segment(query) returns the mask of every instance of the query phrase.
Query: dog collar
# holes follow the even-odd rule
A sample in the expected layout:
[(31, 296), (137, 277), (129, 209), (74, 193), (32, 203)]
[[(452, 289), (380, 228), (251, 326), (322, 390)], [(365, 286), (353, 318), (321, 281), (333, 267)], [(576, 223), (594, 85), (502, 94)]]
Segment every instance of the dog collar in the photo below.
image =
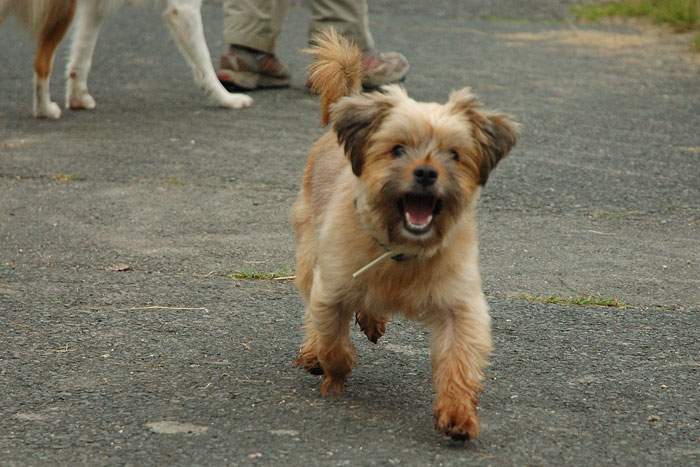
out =
[(356, 271), (352, 275), (353, 278), (355, 278), (388, 258), (390, 258), (397, 262), (401, 262), (415, 258), (418, 255), (409, 255), (402, 253), (397, 253), (393, 251), (373, 237), (374, 239), (385, 251), (384, 253)]
[[(408, 255), (404, 253), (397, 253), (389, 257), (396, 262), (402, 262), (417, 257), (417, 255)], [(379, 241), (376, 237), (372, 236), (372, 237), (377, 243), (380, 246), (388, 253), (394, 253), (388, 246)]]
[(416, 255), (408, 255), (401, 253), (391, 257), (391, 259), (397, 262), (402, 262), (411, 259), (415, 258)]
[[(385, 252), (381, 255), (373, 260), (353, 273), (351, 277), (355, 278), (361, 274), (375, 266), (389, 257), (394, 261), (401, 262), (415, 258), (418, 255), (409, 255), (402, 253), (397, 253), (392, 250), (373, 235), (370, 232), (369, 228), (361, 221), (361, 224), (372, 238)], [(353, 201), (354, 206), (357, 207), (357, 197)]]

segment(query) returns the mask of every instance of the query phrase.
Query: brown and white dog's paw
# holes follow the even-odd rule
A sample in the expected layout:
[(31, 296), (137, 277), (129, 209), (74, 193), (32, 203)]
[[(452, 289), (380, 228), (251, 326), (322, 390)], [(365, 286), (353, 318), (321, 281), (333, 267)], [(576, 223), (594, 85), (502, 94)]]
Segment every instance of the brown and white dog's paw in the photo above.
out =
[(360, 328), (370, 341), (376, 344), (379, 339), (385, 334), (387, 321), (386, 319), (376, 319), (358, 311), (356, 314), (356, 321)]
[(250, 107), (253, 103), (253, 99), (246, 94), (234, 93), (221, 96), (217, 101), (218, 105), (222, 107), (236, 109), (240, 109)]
[(55, 120), (60, 118), (62, 113), (60, 107), (54, 102), (47, 102), (45, 103), (39, 103), (34, 106), (33, 114), (35, 118), (45, 118)]
[(476, 405), (469, 400), (464, 401), (450, 400), (438, 400), (435, 405), (434, 411), (435, 429), (440, 432), (450, 437), (454, 440), (466, 440), (478, 438), (480, 427), (479, 417), (476, 409)]

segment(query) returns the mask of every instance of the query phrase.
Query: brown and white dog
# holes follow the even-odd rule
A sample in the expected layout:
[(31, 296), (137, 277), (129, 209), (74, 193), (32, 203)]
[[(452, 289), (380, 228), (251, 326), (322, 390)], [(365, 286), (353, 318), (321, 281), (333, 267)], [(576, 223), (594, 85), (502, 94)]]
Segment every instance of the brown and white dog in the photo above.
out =
[[(93, 109), (96, 105), (87, 88), (87, 80), (95, 47), (103, 20), (107, 13), (122, 4), (124, 0), (0, 0), (0, 23), (8, 14), (14, 14), (27, 26), (37, 39), (37, 49), (34, 65), (34, 97), (33, 112), (35, 117), (57, 119), (62, 114), (59, 106), (50, 99), (50, 79), (55, 51), (76, 16), (76, 24), (67, 72), (66, 107), (73, 109)], [(213, 68), (204, 35), (200, 9), (202, 0), (151, 0), (150, 3), (162, 4), (163, 8), (163, 19), (187, 62), (193, 71), (195, 80), (214, 103), (220, 106), (231, 108), (241, 108), (250, 106), (253, 100), (247, 95), (229, 93), (220, 83)], [(147, 0), (137, 0), (137, 3), (147, 3)]]
[(482, 290), (478, 264), (476, 209), (479, 194), (491, 171), (516, 143), (516, 125), (507, 115), (483, 111), (468, 89), (453, 92), (446, 104), (415, 102), (398, 86), (386, 86), (381, 92), (361, 93), (361, 55), (359, 50), (331, 30), (317, 38), (310, 78), (313, 89), (322, 96), (322, 123), (332, 122), (332, 128), (311, 147), (303, 179), (303, 186), (291, 212), (297, 243), (297, 284), (306, 303), (305, 338), (295, 365), (322, 376), (321, 394), (339, 394), (353, 366), (355, 352), (349, 335), (352, 316), (373, 343), (383, 335), (390, 316), (397, 312), (426, 324), (432, 331), (431, 355), (434, 387), (437, 395), (434, 408), (436, 430), (457, 439), (475, 438), (479, 432), (478, 402), (485, 368), (491, 349), (490, 317)]

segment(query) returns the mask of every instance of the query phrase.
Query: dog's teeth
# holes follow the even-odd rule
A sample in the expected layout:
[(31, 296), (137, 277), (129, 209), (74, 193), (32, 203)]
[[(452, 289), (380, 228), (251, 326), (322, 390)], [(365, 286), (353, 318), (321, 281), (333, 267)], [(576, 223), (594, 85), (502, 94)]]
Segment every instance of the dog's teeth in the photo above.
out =
[(421, 217), (420, 220), (416, 219), (417, 216), (412, 216), (410, 212), (407, 211), (405, 214), (406, 221), (409, 226), (416, 229), (422, 229), (428, 226), (432, 221), (433, 216), (431, 215), (425, 217)]

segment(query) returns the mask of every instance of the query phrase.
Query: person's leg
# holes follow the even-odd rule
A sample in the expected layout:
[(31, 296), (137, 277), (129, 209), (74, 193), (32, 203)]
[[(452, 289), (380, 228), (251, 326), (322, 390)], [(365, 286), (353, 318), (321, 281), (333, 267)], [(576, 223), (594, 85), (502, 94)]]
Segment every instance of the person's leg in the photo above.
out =
[(288, 8), (288, 0), (225, 0), (223, 4), (224, 18), (224, 39), (228, 44), (246, 47), (270, 54), (274, 54), (275, 43)]
[(358, 47), (365, 51), (374, 49), (374, 41), (369, 29), (367, 0), (314, 0), (311, 2), (312, 18), (309, 34), (310, 38), (323, 29), (331, 27), (343, 35), (353, 40)]
[(288, 0), (225, 0), (223, 5), (224, 17), (224, 37), (229, 46), (228, 51), (222, 55), (217, 75), (222, 84), (229, 90), (243, 89), (248, 90), (271, 87), (284, 87), (289, 85), (289, 74), (287, 69), (274, 55), (275, 44), (288, 9)]
[(309, 32), (310, 39), (312, 43), (314, 35), (324, 29), (331, 27), (355, 43), (363, 52), (363, 86), (367, 88), (375, 88), (387, 84), (403, 80), (410, 69), (408, 62), (402, 54), (395, 52), (380, 53), (374, 49), (374, 41), (369, 28), (367, 0), (311, 0), (312, 22)]

